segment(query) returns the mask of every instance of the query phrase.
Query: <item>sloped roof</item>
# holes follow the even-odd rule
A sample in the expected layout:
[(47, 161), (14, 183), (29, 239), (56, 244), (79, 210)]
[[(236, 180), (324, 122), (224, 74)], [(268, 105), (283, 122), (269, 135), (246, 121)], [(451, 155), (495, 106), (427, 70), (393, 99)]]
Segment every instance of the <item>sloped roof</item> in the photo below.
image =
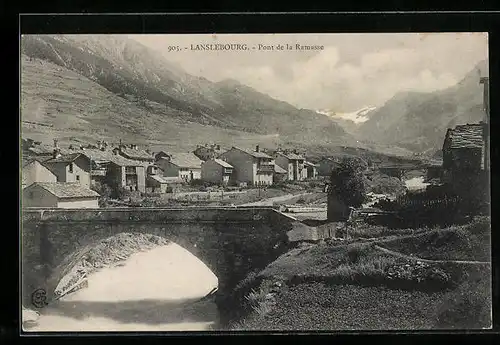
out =
[(58, 198), (62, 199), (67, 198), (90, 197), (99, 197), (98, 193), (92, 190), (81, 185), (80, 183), (76, 182), (36, 182), (27, 187), (27, 189), (31, 188), (37, 185), (44, 189)]
[(98, 149), (86, 149), (77, 151), (79, 152), (95, 162), (100, 163), (112, 162), (120, 166), (142, 166), (143, 164), (142, 162), (131, 160), (116, 154), (110, 151), (102, 151)]
[(212, 160), (214, 161), (218, 164), (226, 168), (233, 168), (233, 166), (225, 161), (220, 159), (216, 159)]
[(458, 125), (453, 129), (448, 129), (447, 136), (450, 142), (450, 148), (454, 149), (461, 148), (482, 148), (483, 144), (483, 124), (467, 124), (465, 125)]
[(272, 157), (265, 153), (260, 151), (259, 152), (242, 149), (237, 147), (233, 146), (233, 148), (239, 150), (248, 154), (256, 158), (267, 158), (272, 159)]
[(164, 184), (168, 183), (163, 177), (156, 175), (150, 175), (149, 177), (154, 180), (160, 183)]
[(129, 157), (132, 159), (139, 159), (146, 160), (144, 159), (150, 160), (154, 160), (154, 156), (151, 154), (141, 149), (133, 149), (125, 147), (121, 147), (123, 148), (114, 148), (120, 150), (120, 152)]
[(44, 163), (50, 164), (51, 163), (69, 163), (74, 161), (79, 158), (82, 154), (78, 152), (74, 152), (76, 153), (64, 154), (63, 154), (60, 156), (55, 158), (51, 158), (49, 159), (44, 161)]
[(170, 162), (175, 165), (179, 167), (188, 168), (197, 168), (201, 169), (201, 164), (204, 162), (197, 157), (197, 156), (192, 153), (173, 153)]
[(313, 163), (312, 162), (306, 161), (305, 161), (304, 160), (304, 165), (306, 165), (315, 167), (318, 165)]
[(288, 173), (287, 172), (287, 171), (279, 166), (280, 165), (275, 164), (274, 167), (274, 169), (275, 173), (282, 174)]
[(292, 152), (290, 153), (279, 152), (278, 154), (279, 154), (285, 157), (290, 160), (305, 160), (305, 158), (303, 156)]

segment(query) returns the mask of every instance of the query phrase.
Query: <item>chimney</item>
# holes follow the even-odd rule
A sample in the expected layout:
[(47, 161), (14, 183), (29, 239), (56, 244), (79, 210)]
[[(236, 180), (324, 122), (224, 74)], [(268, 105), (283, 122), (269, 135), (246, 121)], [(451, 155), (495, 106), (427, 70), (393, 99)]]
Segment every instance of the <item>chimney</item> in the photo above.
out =
[(216, 146), (216, 150), (220, 150), (220, 146), (218, 143)]
[(54, 138), (53, 140), (54, 144), (54, 149), (57, 149), (58, 147), (58, 139)]
[(255, 152), (259, 152), (259, 145), (256, 145)]

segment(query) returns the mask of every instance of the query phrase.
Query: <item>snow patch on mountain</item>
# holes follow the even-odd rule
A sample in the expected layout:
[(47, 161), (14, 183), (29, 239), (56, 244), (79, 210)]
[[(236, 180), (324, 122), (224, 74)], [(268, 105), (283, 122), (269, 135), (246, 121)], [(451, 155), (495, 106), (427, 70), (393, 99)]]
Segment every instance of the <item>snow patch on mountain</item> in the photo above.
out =
[(377, 108), (375, 107), (364, 107), (354, 112), (336, 113), (330, 110), (316, 110), (317, 113), (325, 115), (335, 119), (342, 119), (351, 121), (357, 124), (362, 123), (368, 120), (369, 118), (368, 114)]

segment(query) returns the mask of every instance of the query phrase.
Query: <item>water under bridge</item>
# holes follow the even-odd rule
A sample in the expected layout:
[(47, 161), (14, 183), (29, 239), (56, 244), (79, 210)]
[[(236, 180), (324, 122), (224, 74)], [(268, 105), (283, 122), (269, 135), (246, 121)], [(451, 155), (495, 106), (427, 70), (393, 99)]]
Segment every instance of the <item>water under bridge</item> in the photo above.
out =
[(288, 248), (289, 240), (287, 233), (297, 225), (296, 221), (271, 207), (196, 207), (174, 208), (141, 208), (60, 209), (24, 208), (22, 214), (22, 282), (23, 302), (27, 302), (32, 292), (38, 289), (46, 291), (49, 303), (54, 296), (54, 291), (61, 278), (71, 269), (71, 265), (88, 250), (104, 239), (122, 233), (140, 233), (161, 236), (185, 248), (205, 263), (219, 279), (219, 294), (225, 294), (250, 272), (264, 267)]

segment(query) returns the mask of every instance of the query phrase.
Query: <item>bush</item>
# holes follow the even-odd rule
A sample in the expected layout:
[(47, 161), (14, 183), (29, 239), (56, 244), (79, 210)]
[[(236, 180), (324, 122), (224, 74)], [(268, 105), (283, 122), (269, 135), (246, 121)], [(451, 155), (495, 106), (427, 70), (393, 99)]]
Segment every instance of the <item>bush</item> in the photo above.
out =
[(95, 181), (91, 186), (91, 189), (97, 192), (100, 196), (98, 200), (99, 204), (99, 207), (104, 207), (108, 206), (108, 202), (111, 197), (112, 193), (112, 188), (106, 184)]

